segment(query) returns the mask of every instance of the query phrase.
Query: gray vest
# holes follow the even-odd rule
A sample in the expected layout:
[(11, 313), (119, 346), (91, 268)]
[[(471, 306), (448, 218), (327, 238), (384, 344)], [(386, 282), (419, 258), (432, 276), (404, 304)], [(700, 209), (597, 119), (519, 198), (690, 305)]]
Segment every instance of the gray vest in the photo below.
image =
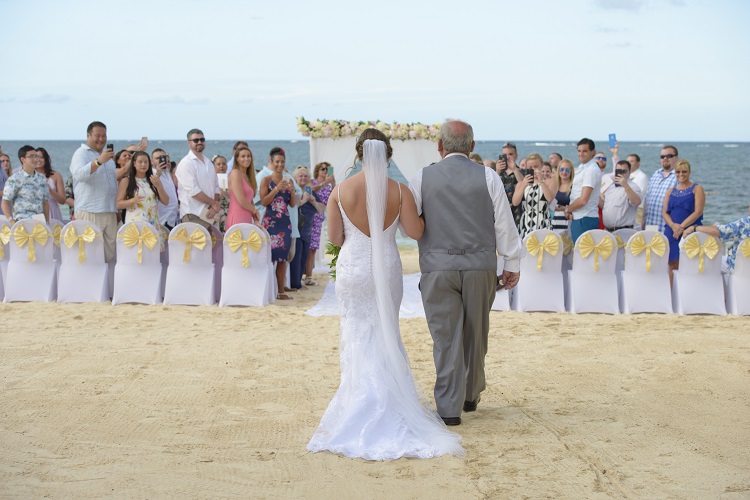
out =
[(418, 241), (420, 270), (424, 273), (451, 270), (497, 270), (497, 259), (494, 220), (494, 211), (485, 176), (485, 168), (462, 156), (453, 156), (424, 168), (422, 174), (421, 196), (425, 228), (422, 238)]

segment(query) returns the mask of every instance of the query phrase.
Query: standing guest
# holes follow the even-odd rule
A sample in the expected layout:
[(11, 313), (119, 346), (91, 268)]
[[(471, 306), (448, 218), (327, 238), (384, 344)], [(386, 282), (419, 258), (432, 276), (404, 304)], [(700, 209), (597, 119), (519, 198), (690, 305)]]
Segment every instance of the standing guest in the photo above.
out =
[(50, 156), (46, 150), (40, 147), (36, 150), (39, 160), (36, 170), (46, 178), (50, 193), (49, 206), (49, 220), (56, 220), (62, 222), (63, 218), (59, 205), (60, 203), (64, 204), (66, 200), (65, 189), (61, 174), (52, 169)]
[(675, 165), (679, 161), (677, 148), (668, 144), (662, 148), (660, 153), (661, 165), (662, 168), (658, 170), (651, 176), (647, 187), (645, 213), (645, 225), (657, 226), (659, 232), (664, 232), (665, 228), (665, 222), (663, 215), (664, 200), (667, 192), (675, 186), (677, 182), (674, 170)]
[[(612, 183), (612, 175), (606, 175), (607, 157), (603, 152), (596, 152), (594, 159), (599, 168), (601, 172), (601, 180), (600, 193), (605, 191)], [(601, 204), (598, 208), (599, 225), (597, 229), (605, 229), (605, 226), (603, 222), (603, 218)]]
[(191, 129), (187, 134), (187, 141), (190, 151), (179, 163), (176, 169), (176, 175), (178, 179), (178, 197), (180, 205), (180, 215), (183, 222), (193, 222), (203, 226), (210, 232), (216, 217), (222, 208), (218, 200), (221, 193), (214, 166), (203, 153), (205, 149), (205, 137), (202, 131), (198, 129)]
[(606, 171), (607, 162), (607, 158), (604, 152), (596, 152), (594, 159), (602, 174)]
[(179, 210), (177, 189), (173, 177), (168, 168), (169, 162), (169, 157), (163, 149), (157, 148), (152, 151), (152, 168), (155, 174), (159, 179), (168, 197), (168, 203), (158, 203), (158, 214), (160, 223), (170, 232), (179, 222)]
[(670, 245), (669, 257), (670, 279), (673, 271), (679, 268), (679, 240), (684, 230), (692, 225), (701, 225), (705, 199), (705, 193), (703, 187), (690, 180), (691, 166), (687, 160), (682, 159), (677, 162), (674, 169), (677, 181), (675, 187), (668, 190), (664, 199), (662, 216), (665, 222), (664, 233)]
[(727, 224), (720, 224), (716, 226), (710, 226), (694, 225), (684, 229), (682, 237), (684, 238), (695, 232), (701, 232), (706, 233), (718, 238), (724, 243), (731, 242), (732, 244), (727, 253), (726, 260), (722, 266), (722, 271), (728, 273), (733, 273), (736, 259), (736, 255), (740, 242), (750, 237), (750, 217), (745, 217)]
[(570, 202), (570, 194), (573, 180), (575, 174), (572, 162), (567, 159), (563, 159), (558, 163), (557, 174), (558, 191), (555, 197), (557, 203), (554, 210), (555, 212), (552, 221), (552, 230), (567, 230), (569, 222), (565, 215), (566, 209)]
[(73, 186), (75, 202), (75, 219), (80, 220), (85, 220), (93, 223), (102, 231), (106, 262), (112, 262), (115, 256), (115, 248), (117, 229), (116, 201), (117, 195), (117, 182), (128, 173), (124, 168), (118, 173), (113, 159), (114, 151), (110, 148), (105, 148), (107, 141), (107, 132), (106, 125), (96, 120), (87, 126), (87, 142), (81, 145), (72, 157), (70, 171), (73, 178)]
[(580, 235), (589, 230), (598, 228), (600, 223), (598, 205), (601, 188), (601, 171), (594, 159), (595, 144), (591, 139), (583, 138), (577, 144), (578, 157), (581, 163), (575, 171), (570, 196), (570, 203), (566, 210), (566, 216), (572, 220), (570, 226), (572, 240), (574, 244)]
[[(120, 172), (127, 171), (130, 165), (131, 160), (134, 152), (124, 149), (115, 154), (114, 161), (115, 161), (116, 169)], [(124, 168), (126, 170), (120, 170)]]
[(255, 206), (253, 200), (257, 187), (255, 172), (254, 159), (251, 151), (248, 147), (241, 145), (235, 149), (234, 157), (232, 162), (234, 166), (229, 175), (228, 182), (230, 202), (225, 226), (227, 230), (237, 223), (247, 223), (260, 222), (259, 212)]
[[(321, 162), (316, 165), (314, 169), (312, 183), (312, 191), (316, 193), (317, 198), (325, 207), (336, 183), (331, 166), (328, 162)], [(325, 220), (326, 215), (325, 211), (314, 216), (313, 225), (310, 240), (310, 247), (305, 268), (306, 279), (304, 284), (311, 286), (317, 284), (312, 280), (312, 275), (315, 263), (316, 253), (320, 246), (321, 240), (322, 225)]]
[(560, 153), (554, 152), (549, 155), (548, 160), (548, 161), (552, 167), (553, 171), (554, 172), (558, 172), (557, 171), (559, 164), (563, 159)]
[(288, 300), (292, 298), (285, 293), (285, 283), (287, 264), (287, 259), (289, 255), (292, 241), (292, 222), (290, 218), (289, 207), (297, 204), (297, 196), (295, 192), (294, 183), (289, 179), (285, 178), (285, 155), (278, 153), (274, 154), (274, 147), (269, 166), (272, 170), (271, 175), (263, 178), (260, 182), (260, 194), (261, 204), (266, 207), (262, 222), (263, 227), (268, 231), (271, 239), (272, 261), (277, 263), (276, 272), (279, 293), (277, 299)]
[(490, 158), (483, 160), (483, 165), (488, 168), (490, 168), (494, 170), (496, 167), (496, 161)]
[(520, 219), (520, 207), (513, 207), (512, 201), (517, 183), (523, 178), (517, 166), (517, 162), (518, 154), (516, 145), (512, 142), (506, 142), (502, 148), (502, 154), (496, 163), (496, 171), (500, 177), (503, 184), (506, 195), (513, 215), (517, 226)]
[(66, 198), (65, 203), (69, 208), (69, 213), (71, 217), (71, 220), (75, 220), (74, 207), (75, 203), (74, 201), (73, 178), (69, 177), (65, 182), (65, 194)]
[(120, 180), (117, 197), (117, 208), (126, 210), (124, 223), (135, 221), (146, 221), (159, 230), (160, 222), (158, 208), (158, 203), (169, 204), (169, 198), (159, 176), (154, 173), (149, 155), (145, 152), (137, 151), (132, 158), (133, 164), (127, 178)]
[(526, 161), (527, 171), (531, 171), (518, 183), (512, 200), (514, 206), (521, 206), (521, 215), (518, 229), (521, 239), (537, 229), (551, 229), (551, 221), (549, 205), (555, 198), (557, 191), (557, 183), (556, 178), (545, 179), (542, 172), (543, 162), (542, 157), (535, 153), (528, 156)]
[(641, 192), (638, 186), (629, 182), (630, 174), (630, 165), (628, 161), (622, 160), (617, 163), (613, 182), (600, 194), (600, 207), (602, 211), (602, 217), (605, 228), (608, 232), (613, 232), (619, 229), (634, 227), (637, 208), (641, 202)]
[(25, 145), (19, 149), (18, 156), (21, 163), (21, 170), (11, 175), (6, 183), (3, 193), (1, 206), (3, 214), (8, 218), (11, 225), (20, 220), (31, 218), (43, 213), (45, 221), (49, 221), (49, 188), (44, 176), (35, 170), (38, 163), (38, 155), (32, 146)]
[[(221, 208), (217, 216), (220, 231), (224, 233), (228, 227), (226, 226), (226, 222), (230, 205), (230, 196), (228, 188), (224, 188), (220, 185), (220, 190), (219, 201)], [(228, 170), (228, 164), (226, 158), (221, 155), (216, 155), (211, 159), (218, 179), (218, 174), (226, 174)]]
[(2, 152), (2, 149), (0, 149), (0, 167), (4, 172), (7, 179), (12, 173), (12, 168), (10, 156), (7, 154)]
[[(634, 227), (637, 229), (645, 229), (644, 221), (645, 217), (645, 204), (649, 182), (649, 178), (640, 168), (640, 156), (636, 154), (629, 154), (626, 159), (631, 166), (630, 181), (639, 187), (640, 191), (641, 203), (636, 212), (636, 219)], [(612, 160), (615, 165), (619, 162), (619, 143), (615, 143), (614, 148), (610, 148), (612, 155)]]
[(238, 148), (240, 147), (244, 147), (248, 149), (249, 149), (249, 144), (245, 141), (239, 140), (234, 143), (232, 150), (231, 157), (229, 161), (227, 167), (229, 171), (233, 168), (235, 159), (235, 154)]
[[(298, 166), (295, 170), (293, 175), (302, 192), (299, 203), (299, 236), (296, 241), (296, 247), (294, 256), (290, 263), (290, 287), (293, 289), (300, 289), (305, 287), (302, 283), (302, 277), (307, 263), (314, 222), (314, 217), (324, 211), (326, 205), (320, 202), (315, 193), (309, 184), (310, 180), (310, 173), (308, 168), (304, 166)], [(308, 281), (310, 281), (310, 275), (307, 275)]]
[(476, 163), (481, 165), (485, 164), (483, 162), (482, 156), (477, 153), (473, 153), (470, 155), (470, 159)]

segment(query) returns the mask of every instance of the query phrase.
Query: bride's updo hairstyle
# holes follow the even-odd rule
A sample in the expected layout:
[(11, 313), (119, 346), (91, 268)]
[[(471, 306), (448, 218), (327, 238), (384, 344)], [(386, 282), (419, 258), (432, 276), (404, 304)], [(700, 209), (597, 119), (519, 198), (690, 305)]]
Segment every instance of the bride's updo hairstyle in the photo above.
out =
[(365, 141), (371, 139), (383, 141), (386, 145), (387, 154), (387, 158), (390, 159), (393, 152), (388, 137), (384, 133), (377, 129), (373, 128), (368, 128), (362, 132), (358, 138), (355, 148), (356, 149), (357, 157), (360, 161), (363, 159), (363, 145)]

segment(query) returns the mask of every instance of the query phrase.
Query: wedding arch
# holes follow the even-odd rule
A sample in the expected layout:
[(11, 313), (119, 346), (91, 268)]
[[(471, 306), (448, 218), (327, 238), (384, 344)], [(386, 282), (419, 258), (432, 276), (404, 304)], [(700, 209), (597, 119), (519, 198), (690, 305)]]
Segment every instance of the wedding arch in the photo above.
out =
[(393, 151), (393, 160), (406, 180), (410, 180), (420, 168), (440, 160), (436, 145), (439, 135), (441, 124), (428, 125), (419, 123), (389, 123), (378, 121), (315, 120), (310, 122), (299, 116), (297, 124), (298, 131), (305, 137), (310, 137), (310, 164), (312, 168), (320, 162), (325, 161), (332, 164), (336, 180), (343, 180), (348, 169), (354, 164), (355, 154), (355, 146), (358, 135), (367, 128), (376, 128), (390, 138)]

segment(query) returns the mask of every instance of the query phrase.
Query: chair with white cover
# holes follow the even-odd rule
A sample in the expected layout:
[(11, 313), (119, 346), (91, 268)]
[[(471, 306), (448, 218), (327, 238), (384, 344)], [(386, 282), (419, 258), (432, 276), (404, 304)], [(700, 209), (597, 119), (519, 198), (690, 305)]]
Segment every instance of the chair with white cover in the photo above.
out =
[(176, 225), (171, 231), (169, 237), (169, 266), (167, 274), (164, 298), (164, 304), (199, 305), (213, 305), (215, 296), (214, 265), (212, 259), (212, 245), (211, 234), (202, 226), (195, 223), (186, 222)]
[(619, 303), (617, 281), (615, 273), (616, 259), (616, 240), (612, 234), (603, 230), (591, 230), (582, 234), (575, 243), (573, 265), (572, 269), (569, 273), (569, 292), (570, 312), (575, 313), (593, 312), (615, 314), (619, 314)]
[(264, 234), (257, 226), (247, 223), (232, 225), (225, 235), (223, 243), (223, 251), (222, 288), (219, 306), (239, 305), (246, 306), (264, 306), (268, 304), (268, 282), (270, 278), (268, 269), (273, 267), (271, 261), (270, 256), (265, 247), (270, 246), (270, 242), (264, 239)]
[(526, 236), (523, 243), (526, 251), (520, 263), (520, 268), (522, 279), (514, 289), (513, 298), (513, 309), (520, 311), (538, 311), (565, 312), (565, 305), (563, 275), (561, 271), (564, 253), (562, 238), (552, 231), (544, 229), (534, 231)]
[(669, 278), (669, 244), (664, 235), (655, 231), (641, 231), (632, 235), (626, 246), (625, 266), (622, 274), (621, 302), (622, 312), (626, 314), (647, 312), (652, 313), (672, 313), (672, 299)]
[(34, 219), (25, 219), (15, 223), (11, 229), (10, 246), (10, 259), (8, 263), (4, 302), (21, 301), (38, 301), (47, 302), (54, 301), (56, 296), (56, 265), (54, 260), (53, 239), (51, 231), (47, 225)]
[(737, 249), (734, 268), (731, 274), (726, 275), (726, 296), (727, 308), (730, 313), (736, 315), (750, 315), (750, 237), (741, 241)]
[(58, 275), (58, 302), (107, 302), (109, 298), (109, 287), (108, 266), (105, 261), (104, 246), (102, 234), (99, 228), (91, 222), (82, 220), (76, 220), (65, 225), (61, 232), (61, 262)]
[(153, 305), (161, 302), (161, 273), (160, 250), (158, 231), (154, 226), (144, 221), (132, 221), (120, 227), (117, 234), (116, 249), (117, 258), (114, 271), (114, 277), (113, 306), (122, 303), (141, 303)]
[(722, 246), (716, 237), (701, 232), (691, 234), (680, 242), (679, 271), (673, 271), (673, 307), (675, 312), (679, 314), (707, 314), (726, 315), (726, 306), (724, 294), (724, 283), (721, 271), (721, 254)]
[(0, 301), (4, 298), (7, 273), (7, 269), (10, 253), (11, 226), (9, 221), (5, 216), (0, 216)]
[[(503, 289), (498, 291), (497, 289), (495, 298), (491, 306), (491, 310), (496, 311), (511, 311), (511, 306), (512, 294), (515, 290), (507, 290)], [(497, 264), (498, 274), (501, 274), (504, 267), (504, 259), (498, 255), (497, 260)]]
[[(275, 267), (272, 263), (268, 270), (269, 276), (267, 287), (267, 300), (269, 304), (275, 302), (278, 291), (278, 285), (275, 273)], [(271, 240), (270, 235), (266, 229), (261, 226), (256, 226), (261, 233), (264, 240), (268, 244), (264, 246), (264, 248), (267, 254), (267, 260), (271, 262), (272, 249), (271, 248)]]

